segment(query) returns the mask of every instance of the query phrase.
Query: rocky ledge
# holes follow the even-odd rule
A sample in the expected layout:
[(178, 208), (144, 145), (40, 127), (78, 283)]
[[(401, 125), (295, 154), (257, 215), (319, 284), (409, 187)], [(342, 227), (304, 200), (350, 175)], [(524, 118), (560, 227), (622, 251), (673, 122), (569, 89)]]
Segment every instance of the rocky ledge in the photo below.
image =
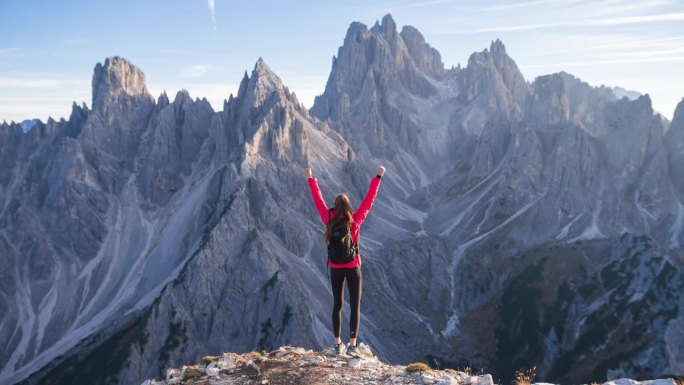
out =
[(361, 357), (354, 357), (347, 355), (335, 355), (331, 350), (323, 351), (306, 350), (300, 347), (285, 346), (271, 352), (253, 352), (240, 355), (232, 353), (225, 353), (221, 356), (208, 356), (203, 358), (204, 364), (185, 366), (179, 369), (167, 369), (165, 380), (147, 380), (142, 385), (175, 384), (229, 384), (290, 385), (375, 384), (435, 384), (444, 385), (455, 384), (494, 385), (491, 375), (473, 375), (453, 370), (433, 370), (422, 364), (412, 364), (407, 366), (393, 365), (381, 362), (365, 344), (360, 344)]
[[(405, 385), (412, 384), (435, 385), (495, 385), (492, 376), (488, 374), (476, 375), (467, 371), (460, 371), (451, 369), (441, 370), (432, 369), (421, 363), (410, 364), (406, 366), (384, 363), (376, 357), (368, 346), (362, 343), (360, 347), (361, 355), (357, 357), (346, 355), (335, 355), (332, 350), (319, 351), (307, 350), (300, 347), (284, 346), (272, 352), (254, 352), (242, 354), (225, 353), (221, 356), (205, 356), (202, 364), (189, 365), (178, 368), (166, 369), (166, 376), (164, 380), (147, 379), (141, 385), (181, 384), (204, 385), (238, 384), (243, 385), (321, 385), (348, 384), (375, 385)], [(627, 378), (608, 382), (602, 385), (683, 385), (674, 380), (666, 379), (638, 382)], [(524, 384), (529, 385), (531, 381), (515, 381), (520, 385)], [(530, 385), (548, 385), (542, 383)]]

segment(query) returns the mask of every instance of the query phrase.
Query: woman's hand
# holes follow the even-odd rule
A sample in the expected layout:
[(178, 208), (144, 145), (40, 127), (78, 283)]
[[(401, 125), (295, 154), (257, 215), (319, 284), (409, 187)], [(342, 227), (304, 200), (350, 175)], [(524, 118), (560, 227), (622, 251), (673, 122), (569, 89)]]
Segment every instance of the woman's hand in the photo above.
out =
[(377, 174), (378, 175), (383, 176), (385, 172), (385, 167), (381, 165), (378, 167)]
[(312, 169), (310, 167), (306, 167), (308, 168), (305, 168), (304, 173), (305, 177), (310, 178), (312, 178)]

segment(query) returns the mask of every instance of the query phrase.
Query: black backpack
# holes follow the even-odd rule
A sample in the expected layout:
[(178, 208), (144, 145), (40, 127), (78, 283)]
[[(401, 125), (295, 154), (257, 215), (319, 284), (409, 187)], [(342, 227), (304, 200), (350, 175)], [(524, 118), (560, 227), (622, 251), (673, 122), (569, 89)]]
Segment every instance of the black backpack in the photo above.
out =
[[(358, 253), (358, 244), (353, 243), (351, 232), (351, 223), (339, 226), (333, 230), (328, 246), (328, 259), (335, 264), (345, 264), (354, 261), (355, 257)], [(329, 219), (330, 217), (330, 211), (329, 213)]]

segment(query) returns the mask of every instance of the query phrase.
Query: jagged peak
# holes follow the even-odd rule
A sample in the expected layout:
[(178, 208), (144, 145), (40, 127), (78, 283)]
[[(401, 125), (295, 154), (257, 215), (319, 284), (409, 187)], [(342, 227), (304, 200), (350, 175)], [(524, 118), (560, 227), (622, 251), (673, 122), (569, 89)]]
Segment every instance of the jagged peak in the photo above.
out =
[(481, 60), (487, 61), (491, 59), (495, 63), (501, 63), (503, 59), (508, 57), (504, 43), (499, 39), (495, 39), (497, 40), (492, 41), (489, 48), (486, 48), (480, 52), (476, 52), (472, 53), (469, 59), (469, 63), (474, 61)]
[(73, 100), (72, 105), (72, 113), (77, 110), (80, 111), (87, 111), (89, 110), (85, 102), (84, 102), (79, 106), (77, 102)]
[(389, 41), (395, 39), (397, 34), (397, 29), (396, 24), (394, 20), (389, 13), (382, 18), (381, 22), (376, 21), (376, 22), (370, 31), (379, 34)]
[(243, 98), (252, 92), (256, 96), (260, 95), (264, 96), (273, 91), (277, 91), (285, 93), (286, 90), (280, 79), (270, 68), (266, 63), (263, 58), (260, 57), (255, 64), (251, 76), (248, 76), (246, 71), (241, 82), (238, 93), (238, 98)]
[(382, 33), (385, 36), (392, 36), (396, 35), (397, 32), (397, 28), (396, 23), (392, 17), (391, 14), (386, 14), (382, 19), (381, 25), (380, 25)]
[[(253, 71), (250, 76), (245, 72), (236, 95), (231, 97), (224, 104), (224, 110), (231, 109), (228, 105), (233, 105), (232, 109), (241, 108), (261, 108), (265, 102), (274, 98), (279, 99), (281, 103), (288, 102), (300, 108), (299, 103), (294, 94), (290, 93), (289, 89), (283, 84), (281, 79), (272, 71), (263, 58), (259, 58), (255, 64)], [(243, 107), (236, 107), (239, 105)]]
[(404, 40), (407, 40), (407, 38), (424, 43), (426, 42), (424, 37), (420, 31), (416, 28), (410, 25), (404, 25), (401, 30), (400, 34)]
[(676, 107), (673, 115), (672, 122), (678, 121), (682, 121), (684, 124), (684, 98), (682, 98), (682, 100), (678, 103)]
[(649, 94), (647, 93), (638, 97), (635, 101), (637, 105), (642, 106), (647, 109), (651, 111), (652, 111), (652, 101)]
[(175, 104), (179, 104), (184, 103), (188, 101), (192, 101), (192, 99), (190, 95), (188, 90), (184, 89), (182, 89), (177, 92), (173, 103)]
[(259, 57), (256, 63), (255, 62), (254, 72), (263, 73), (270, 73), (272, 72), (270, 68), (265, 62), (263, 58), (264, 57)]
[(117, 56), (105, 58), (104, 64), (98, 62), (94, 69), (92, 84), (93, 109), (98, 108), (112, 99), (116, 99), (119, 95), (124, 94), (131, 96), (144, 95), (149, 95), (148, 91), (145, 84), (145, 74), (127, 59)]
[(351, 23), (348, 29), (344, 40), (343, 47), (355, 41), (360, 37), (364, 37), (368, 35), (369, 31), (366, 25), (360, 22), (355, 21)]
[(167, 93), (165, 89), (160, 95), (158, 98), (157, 103), (160, 109), (165, 107), (169, 105), (170, 102)]
[(490, 47), (490, 51), (493, 55), (497, 56), (501, 56), (506, 54), (506, 49), (504, 44), (501, 40), (497, 38), (497, 39), (491, 42)]
[(473, 53), (469, 58), (467, 67), (471, 68), (476, 67), (492, 67), (502, 74), (508, 73), (509, 77), (514, 74), (515, 77), (523, 78), (514, 60), (508, 56), (505, 46), (501, 40), (497, 39), (491, 42), (489, 49), (485, 49), (482, 51)]
[(243, 96), (244, 96), (245, 92), (246, 92), (249, 81), (249, 77), (247, 71), (245, 71), (242, 79), (239, 86), (237, 94), (238, 97)]
[(426, 42), (424, 36), (414, 27), (407, 25), (402, 28), (400, 35), (406, 46), (409, 53), (416, 63), (423, 71), (434, 72), (438, 72), (444, 70), (444, 65), (441, 59), (440, 53)]

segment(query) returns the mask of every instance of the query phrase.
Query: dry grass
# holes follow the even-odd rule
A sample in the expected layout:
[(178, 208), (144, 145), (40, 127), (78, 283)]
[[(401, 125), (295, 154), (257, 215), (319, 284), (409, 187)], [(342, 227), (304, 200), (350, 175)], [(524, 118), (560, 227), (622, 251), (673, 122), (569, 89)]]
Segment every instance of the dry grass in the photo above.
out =
[(185, 380), (197, 378), (201, 376), (200, 368), (195, 366), (191, 366), (193, 367), (186, 367), (184, 371), (183, 372), (183, 380)]
[(210, 363), (218, 361), (221, 357), (222, 356), (204, 356), (202, 359), (202, 361), (206, 364), (210, 364)]
[(417, 363), (412, 363), (406, 366), (405, 370), (408, 372), (419, 372), (430, 371), (431, 369), (427, 364), (420, 362), (415, 362)]
[(534, 367), (524, 372), (518, 371), (515, 374), (515, 379), (512, 381), (513, 385), (531, 385), (535, 376), (536, 372), (536, 367)]
[(673, 379), (676, 385), (684, 385), (684, 377), (674, 377)]

